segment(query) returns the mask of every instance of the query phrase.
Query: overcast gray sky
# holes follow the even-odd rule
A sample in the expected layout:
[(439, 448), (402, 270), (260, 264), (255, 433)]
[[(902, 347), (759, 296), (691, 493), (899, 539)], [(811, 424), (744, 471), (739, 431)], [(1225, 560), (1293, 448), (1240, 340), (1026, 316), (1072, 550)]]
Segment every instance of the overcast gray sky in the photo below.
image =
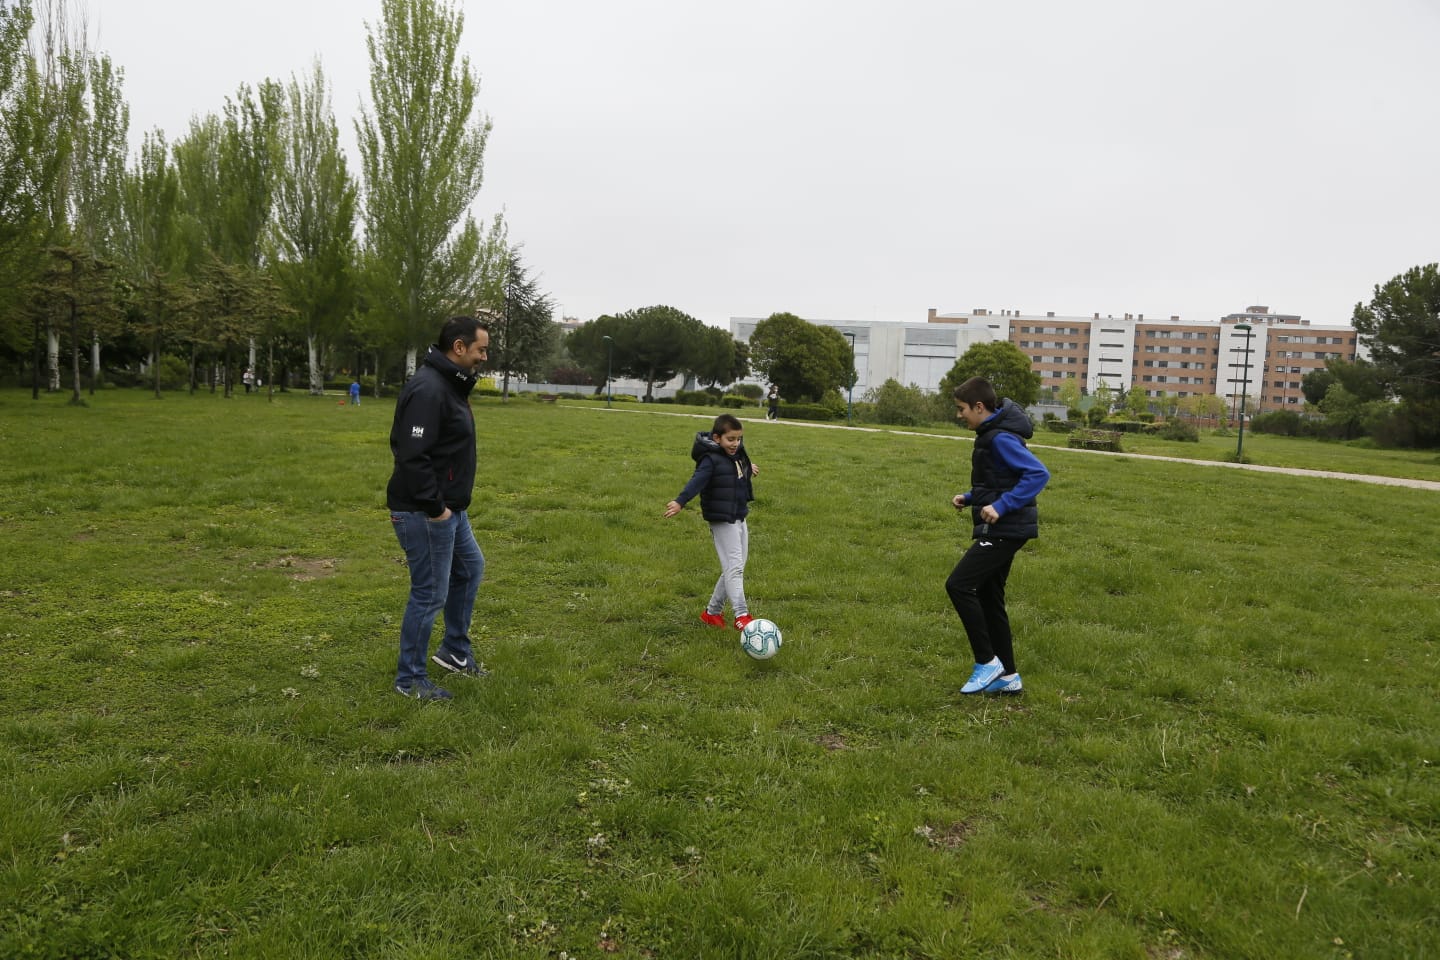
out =
[[(464, 47), (481, 78), (481, 106), (494, 122), (477, 220), (505, 209), (511, 235), (565, 314), (583, 318), (664, 302), (712, 324), (784, 310), (814, 319), (923, 322), (930, 306), (945, 312), (981, 307), (1076, 315), (1136, 313), (1207, 321), (1256, 303), (1322, 323), (1344, 322), (1378, 282), (1440, 257), (1440, 0), (1120, 0), (1007, 2), (959, 0), (737, 0), (705, 4), (660, 0), (464, 0)], [(95, 44), (125, 70), (133, 149), (144, 131), (160, 127), (172, 142), (242, 84), (303, 75), (318, 56), (329, 76), (344, 140), (368, 90), (366, 23), (378, 23), (380, 0), (82, 0)]]

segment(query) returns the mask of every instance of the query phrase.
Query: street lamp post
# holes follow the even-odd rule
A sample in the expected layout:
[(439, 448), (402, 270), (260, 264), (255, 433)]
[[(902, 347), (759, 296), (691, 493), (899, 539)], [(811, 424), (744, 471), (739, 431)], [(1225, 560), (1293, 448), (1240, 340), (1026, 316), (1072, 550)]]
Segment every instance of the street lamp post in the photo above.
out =
[(843, 333), (842, 335), (849, 339), (851, 351), (851, 368), (847, 382), (847, 424), (853, 423), (853, 387), (857, 374), (855, 367), (856, 353), (856, 335), (852, 333)]
[(607, 408), (613, 405), (612, 401), (611, 374), (613, 363), (613, 340), (611, 336), (607, 335), (602, 335), (602, 339), (607, 343), (607, 374), (606, 378), (607, 398)]
[(1236, 461), (1243, 464), (1243, 442), (1245, 419), (1245, 410), (1248, 381), (1249, 358), (1252, 334), (1251, 324), (1237, 323), (1235, 329), (1244, 333), (1245, 339), (1241, 399), (1239, 411), (1239, 424)]

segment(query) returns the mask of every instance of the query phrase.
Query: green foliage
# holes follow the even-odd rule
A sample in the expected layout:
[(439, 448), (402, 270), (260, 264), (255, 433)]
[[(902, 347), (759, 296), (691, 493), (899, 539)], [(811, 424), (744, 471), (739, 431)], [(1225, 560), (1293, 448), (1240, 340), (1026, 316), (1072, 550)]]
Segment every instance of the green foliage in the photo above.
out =
[[(746, 437), (760, 466), (747, 588), (754, 606), (786, 630), (781, 656), (758, 665), (696, 619), (716, 575), (712, 543), (693, 508), (665, 527), (655, 514), (689, 472), (689, 438), (709, 416), (608, 415), (594, 404), (475, 402), (483, 454), (473, 525), (495, 573), (482, 588), (472, 632), (490, 679), (449, 681), (455, 702), (422, 707), (388, 691), (407, 576), (383, 508), (390, 406), (292, 395), (274, 403), (108, 391), (83, 410), (0, 391), (5, 548), (0, 554), (0, 635), (8, 643), (8, 689), (30, 694), (0, 717), (1, 956), (57, 957), (715, 956), (848, 958), (1051, 957), (1327, 957), (1368, 943), (1397, 958), (1427, 954), (1440, 868), (1426, 839), (1439, 803), (1433, 686), (1433, 491), (1247, 472), (1244, 501), (1266, 523), (1238, 525), (1217, 509), (1236, 493), (1232, 469), (1040, 450), (1055, 475), (1042, 498), (1042, 539), (1019, 556), (1007, 594), (1028, 693), (1016, 700), (959, 697), (969, 649), (939, 586), (970, 533), (947, 500), (968, 467), (969, 440), (759, 424)], [(1440, 475), (1435, 459), (1262, 435), (1254, 457), (1362, 472), (1383, 466)], [(1367, 536), (1386, 546), (1358, 565), (1351, 546)], [(55, 468), (73, 450), (85, 450), (86, 471)]]
[(538, 280), (531, 276), (517, 249), (511, 249), (505, 259), (504, 267), (502, 308), (499, 315), (491, 320), (491, 348), (489, 352), (489, 365), (498, 372), (506, 389), (512, 374), (520, 374), (535, 379), (542, 375), (542, 365), (553, 354), (559, 339), (558, 329), (553, 322), (554, 301), (539, 288)]
[(1300, 436), (1302, 419), (1296, 412), (1287, 410), (1275, 410), (1256, 415), (1251, 419), (1250, 428), (1257, 433), (1266, 433), (1287, 436)]
[(1177, 418), (1168, 420), (1163, 424), (1157, 434), (1160, 438), (1173, 441), (1192, 443), (1198, 443), (1200, 438), (1198, 429), (1188, 422)]
[(1134, 419), (1139, 420), (1149, 410), (1149, 400), (1142, 385), (1137, 382), (1123, 396), (1123, 409), (1132, 415)]
[(1101, 403), (1097, 402), (1089, 408), (1085, 415), (1086, 422), (1093, 427), (1105, 421), (1108, 414), (1108, 407)]
[(1008, 398), (1022, 407), (1032, 406), (1039, 397), (1042, 377), (1032, 369), (1029, 357), (1008, 340), (972, 344), (942, 379), (940, 385), (940, 393), (945, 396), (951, 396), (955, 387), (972, 377), (982, 377), (990, 381), (1001, 399)]
[(319, 358), (326, 346), (339, 343), (360, 300), (355, 233), (358, 187), (348, 168), (330, 101), (329, 87), (318, 60), (304, 83), (294, 78), (285, 90), (286, 106), (278, 124), (277, 139), (283, 161), (279, 164), (274, 194), (273, 243), (275, 250), (274, 275), (293, 312), (293, 335), (307, 344), (308, 383), (314, 392), (322, 380)]
[(673, 378), (682, 372), (691, 372), (709, 362), (716, 340), (708, 327), (695, 318), (673, 307), (658, 305), (627, 311), (618, 315), (604, 315), (570, 333), (565, 340), (566, 349), (583, 367), (593, 372), (596, 380), (603, 383), (608, 369), (615, 377), (629, 377), (647, 382), (647, 396), (653, 396), (653, 385)]
[(829, 391), (836, 391), (848, 384), (854, 372), (849, 342), (836, 329), (812, 324), (793, 314), (774, 313), (757, 325), (749, 340), (750, 364), (767, 382), (777, 385), (782, 397), (800, 402), (817, 401)]
[(865, 401), (872, 406), (866, 420), (874, 423), (908, 426), (915, 426), (936, 422), (935, 405), (917, 385), (903, 386), (892, 378), (881, 385), (866, 392)]
[(756, 406), (753, 399), (737, 394), (726, 394), (719, 398), (719, 405), (728, 409), (743, 409)]
[(1316, 406), (1323, 400), (1331, 385), (1337, 381), (1333, 372), (1325, 368), (1319, 368), (1306, 373), (1301, 379), (1301, 389), (1307, 403)]
[[(1361, 343), (1369, 347), (1379, 380), (1390, 384), (1411, 422), (1417, 446), (1440, 446), (1440, 369), (1440, 263), (1414, 267), (1377, 287), (1369, 304), (1356, 304), (1352, 320)], [(1371, 399), (1352, 382), (1346, 382), (1347, 391), (1363, 400)]]
[(700, 406), (708, 406), (714, 404), (714, 399), (708, 392), (701, 390), (697, 391), (677, 390), (674, 396), (674, 402), (678, 404)]
[(778, 414), (780, 418), (785, 419), (816, 421), (827, 421), (842, 418), (844, 414), (843, 407), (838, 413), (831, 408), (820, 404), (794, 403), (795, 404), (783, 403), (779, 406)]
[(765, 389), (758, 384), (750, 383), (740, 383), (731, 385), (730, 392), (747, 398), (753, 401), (757, 401), (764, 397), (765, 393)]
[(490, 119), (476, 110), (480, 79), (461, 49), (464, 13), (442, 0), (382, 0), (379, 26), (367, 26), (371, 101), (356, 124), (365, 199), (363, 214), (371, 265), (367, 272), (372, 308), (399, 324), (405, 346), (416, 349), (428, 343), (455, 305), (480, 301), (486, 264), (484, 240), (469, 211), (483, 183), (484, 154), (491, 129)]

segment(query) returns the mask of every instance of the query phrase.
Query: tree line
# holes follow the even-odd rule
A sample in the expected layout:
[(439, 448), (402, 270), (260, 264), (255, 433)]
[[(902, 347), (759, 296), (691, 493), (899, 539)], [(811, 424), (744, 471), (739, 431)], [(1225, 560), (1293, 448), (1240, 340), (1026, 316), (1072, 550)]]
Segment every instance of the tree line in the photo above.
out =
[(490, 120), (478, 108), (479, 77), (460, 49), (464, 14), (441, 0), (382, 0), (380, 20), (367, 26), (371, 95), (355, 124), (360, 164), (353, 170), (342, 148), (328, 81), (318, 61), (301, 76), (241, 85), (218, 110), (197, 117), (173, 143), (162, 130), (145, 131), (134, 158), (128, 156), (129, 108), (123, 96), (123, 71), (90, 43), (65, 1), (0, 0), (0, 272), (0, 360), (13, 371), (29, 370), (34, 390), (60, 390), (65, 347), (74, 401), (80, 400), (82, 366), (99, 371), (102, 350), (145, 367), (158, 394), (164, 379), (231, 386), (244, 366), (271, 383), (303, 370), (310, 390), (320, 392), (328, 364), (374, 374), (401, 357), (407, 373), (445, 315), (479, 313), (491, 320), (493, 349), (510, 371), (524, 371), (558, 346), (552, 308), (499, 215), (483, 226), (468, 212), (481, 187)]

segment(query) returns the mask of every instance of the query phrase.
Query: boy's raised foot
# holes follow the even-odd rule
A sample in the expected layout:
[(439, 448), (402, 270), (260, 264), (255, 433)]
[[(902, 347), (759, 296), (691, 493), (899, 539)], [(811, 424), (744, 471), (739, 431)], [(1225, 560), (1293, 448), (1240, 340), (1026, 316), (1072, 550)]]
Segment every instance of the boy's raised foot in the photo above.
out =
[(396, 692), (406, 697), (423, 701), (447, 701), (452, 699), (452, 695), (447, 691), (436, 685), (427, 678), (421, 678), (406, 685), (397, 683), (395, 687)]
[(961, 687), (960, 694), (972, 694), (981, 692), (993, 681), (1000, 677), (1004, 673), (1004, 669), (997, 657), (989, 663), (983, 664), (976, 663), (969, 680)]
[(727, 627), (727, 622), (723, 614), (713, 614), (707, 611), (702, 611), (700, 617), (701, 621), (707, 625), (722, 628)]
[(1021, 678), (1018, 672), (1013, 674), (1000, 676), (993, 680), (985, 687), (983, 692), (987, 694), (1013, 695), (1023, 693), (1023, 687)]
[(455, 674), (477, 678), (482, 678), (489, 675), (489, 671), (472, 656), (465, 658), (460, 658), (446, 650), (440, 649), (432, 657), (432, 661), (436, 664)]
[(743, 614), (736, 617), (734, 623), (736, 629), (743, 631), (746, 625), (748, 625), (754, 618), (747, 614)]

